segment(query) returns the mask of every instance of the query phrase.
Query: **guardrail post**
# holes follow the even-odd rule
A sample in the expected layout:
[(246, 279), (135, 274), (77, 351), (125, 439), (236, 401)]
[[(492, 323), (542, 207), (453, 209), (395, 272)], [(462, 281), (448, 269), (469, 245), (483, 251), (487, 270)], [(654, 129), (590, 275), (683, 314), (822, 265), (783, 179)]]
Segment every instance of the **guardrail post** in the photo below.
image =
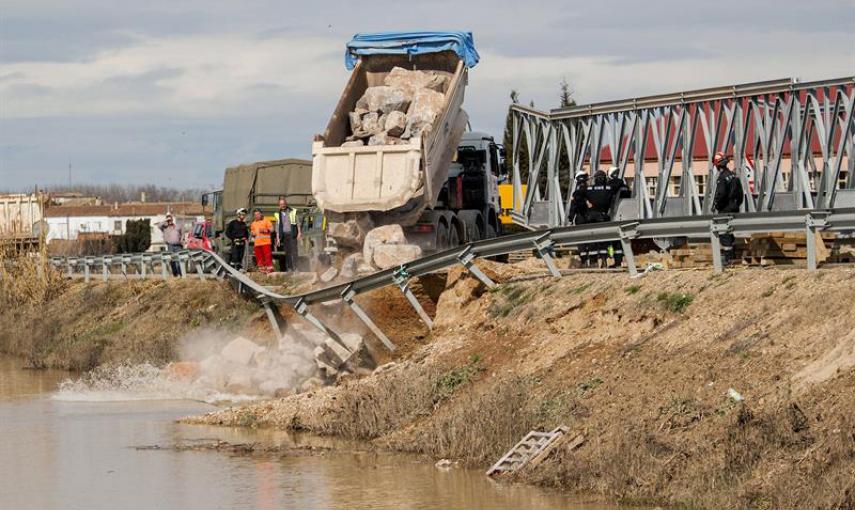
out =
[(560, 278), (561, 274), (556, 266), (551, 256), (552, 251), (555, 243), (550, 237), (551, 232), (549, 231), (542, 236), (533, 241), (533, 243), (539, 257), (543, 260), (552, 276)]
[(637, 236), (636, 228), (639, 224), (636, 222), (630, 224), (620, 225), (619, 228), (620, 242), (623, 250), (629, 273), (632, 276), (637, 275), (637, 267), (634, 258), (634, 253), (632, 249), (631, 240)]
[(805, 218), (807, 257), (807, 267), (809, 271), (816, 271), (818, 266), (816, 245), (817, 241), (817, 232), (826, 228), (827, 224), (828, 211), (810, 211)]
[(144, 280), (147, 276), (146, 263), (146, 259), (144, 254), (140, 254), (140, 278)]
[(390, 340), (376, 325), (367, 314), (354, 300), (356, 294), (351, 285), (348, 285), (341, 294), (343, 300), (351, 309), (354, 313), (372, 332), (383, 344), (389, 351), (393, 351), (397, 348)]
[(90, 267), (92, 262), (92, 258), (87, 256), (84, 260), (84, 279), (86, 283), (90, 283)]
[(283, 336), (285, 330), (284, 325), (284, 320), (276, 306), (270, 300), (266, 300), (262, 303), (268, 319), (276, 336), (277, 340)]
[(180, 270), (180, 274), (182, 278), (187, 278), (187, 257), (182, 253), (178, 252), (173, 254), (178, 261), (179, 268)]
[(429, 329), (433, 329), (433, 321), (421, 305), (409, 287), (409, 274), (406, 270), (406, 266), (401, 266), (394, 274), (393, 279), (408, 301), (417, 313), (422, 321), (426, 324)]
[(349, 347), (343, 342), (338, 334), (309, 312), (308, 307), (303, 298), (300, 298), (294, 305), (295, 311), (302, 317), (331, 338), (348, 352), (351, 352), (351, 348)]
[(69, 278), (72, 278), (74, 273), (73, 268), (73, 266), (76, 266), (76, 259), (73, 265), (72, 260), (72, 259), (67, 257), (66, 259), (67, 269), (67, 273)]
[(474, 262), (475, 256), (472, 252), (470, 245), (457, 257), (458, 260), (467, 270), (471, 274), (489, 288), (495, 287), (496, 285)]
[(724, 217), (715, 217), (711, 220), (710, 227), (710, 233), (712, 256), (714, 269), (714, 273), (718, 274), (723, 272), (722, 251), (720, 237), (721, 234), (726, 234), (731, 231), (730, 222), (731, 217), (726, 216)]
[(163, 280), (167, 280), (168, 278), (167, 261), (164, 257), (162, 253), (161, 253), (157, 255), (157, 256), (160, 263), (161, 272), (161, 276)]
[(106, 256), (102, 258), (102, 273), (103, 281), (108, 281), (109, 277), (109, 273), (110, 273), (108, 268), (110, 263), (111, 263), (111, 257)]

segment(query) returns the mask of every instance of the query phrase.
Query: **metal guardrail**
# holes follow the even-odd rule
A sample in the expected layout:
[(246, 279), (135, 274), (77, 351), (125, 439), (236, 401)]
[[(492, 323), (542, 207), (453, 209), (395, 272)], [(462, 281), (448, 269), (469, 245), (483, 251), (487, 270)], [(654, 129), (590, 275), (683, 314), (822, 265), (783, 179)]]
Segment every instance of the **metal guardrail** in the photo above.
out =
[[(392, 269), (383, 270), (355, 280), (299, 295), (281, 295), (270, 290), (229, 265), (215, 253), (199, 250), (174, 253), (114, 255), (97, 257), (53, 257), (51, 263), (70, 277), (79, 276), (74, 270), (81, 269), (87, 282), (99, 274), (105, 280), (117, 275), (113, 271), (117, 266), (121, 268), (121, 275), (128, 278), (169, 278), (169, 263), (179, 262), (183, 277), (215, 278), (228, 279), (240, 293), (253, 299), (263, 306), (275, 330), (282, 332), (283, 322), (276, 304), (285, 304), (292, 307), (301, 316), (330, 337), (340, 341), (339, 335), (309, 310), (310, 305), (339, 300), (347, 304), (359, 319), (392, 351), (395, 346), (356, 302), (355, 296), (388, 286), (397, 286), (422, 320), (432, 329), (433, 322), (410, 289), (409, 283), (412, 279), (460, 264), (485, 285), (492, 288), (496, 284), (475, 264), (478, 258), (492, 257), (529, 249), (536, 253), (552, 276), (561, 277), (553, 259), (553, 248), (557, 245), (567, 246), (603, 242), (618, 241), (622, 244), (629, 273), (638, 274), (631, 243), (632, 239), (689, 238), (709, 238), (712, 246), (714, 272), (723, 272), (720, 235), (728, 233), (744, 237), (755, 233), (778, 232), (805, 232), (809, 239), (820, 231), (843, 233), (855, 233), (855, 208), (827, 210), (783, 211), (729, 215), (713, 215), (612, 222), (538, 230), (474, 242), (420, 258)], [(814, 243), (807, 242), (807, 264), (809, 270), (817, 270), (817, 255)]]

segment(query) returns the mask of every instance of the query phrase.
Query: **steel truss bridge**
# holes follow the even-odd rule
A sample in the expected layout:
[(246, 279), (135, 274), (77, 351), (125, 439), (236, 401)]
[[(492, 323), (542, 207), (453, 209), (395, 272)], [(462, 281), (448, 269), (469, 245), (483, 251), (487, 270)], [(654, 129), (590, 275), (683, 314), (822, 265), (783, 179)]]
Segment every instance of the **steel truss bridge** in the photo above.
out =
[[(622, 199), (611, 216), (615, 219), (643, 219), (710, 215), (717, 173), (711, 161), (718, 150), (731, 156), (745, 192), (743, 212), (825, 209), (855, 206), (855, 76), (807, 83), (786, 79), (728, 86), (555, 109), (547, 113), (517, 104), (511, 105), (512, 131), (514, 222), (529, 228), (567, 226), (570, 200), (575, 187), (574, 173), (616, 165), (622, 178), (632, 168), (631, 198)], [(645, 162), (656, 164), (656, 190), (651, 196), (644, 170)], [(697, 168), (705, 168), (707, 177), (703, 192), (699, 192)], [(673, 177), (679, 177), (679, 192), (675, 197), (668, 189)], [(529, 170), (526, 183), (521, 179), (521, 160), (524, 156)], [(754, 183), (749, 183), (747, 169), (753, 164)]]

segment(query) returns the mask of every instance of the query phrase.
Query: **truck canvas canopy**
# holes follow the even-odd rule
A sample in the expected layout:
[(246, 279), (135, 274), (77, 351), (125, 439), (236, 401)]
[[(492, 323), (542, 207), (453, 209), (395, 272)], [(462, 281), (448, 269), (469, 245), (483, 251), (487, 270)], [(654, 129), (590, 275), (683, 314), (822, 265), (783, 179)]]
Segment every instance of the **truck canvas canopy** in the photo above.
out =
[(347, 45), (345, 56), (345, 65), (348, 70), (353, 70), (359, 57), (365, 55), (401, 54), (414, 55), (452, 51), (456, 53), (468, 68), (474, 67), (478, 62), (480, 57), (474, 45), (473, 37), (471, 32), (459, 31), (437, 32), (424, 31), (422, 32), (397, 32), (357, 33)]

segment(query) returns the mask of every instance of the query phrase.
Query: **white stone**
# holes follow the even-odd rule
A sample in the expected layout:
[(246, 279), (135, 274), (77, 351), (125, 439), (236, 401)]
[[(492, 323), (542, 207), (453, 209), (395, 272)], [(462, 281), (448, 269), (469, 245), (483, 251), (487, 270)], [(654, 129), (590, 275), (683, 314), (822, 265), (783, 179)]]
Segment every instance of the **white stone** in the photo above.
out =
[(385, 120), (384, 129), (388, 135), (394, 137), (400, 137), (405, 131), (407, 124), (406, 113), (396, 111), (389, 113)]
[(379, 122), (379, 114), (374, 112), (363, 115), (361, 122), (361, 126), (360, 131), (354, 132), (355, 136), (367, 136), (381, 131), (381, 126)]
[[(371, 112), (377, 112), (388, 113), (392, 111), (406, 111), (410, 104), (412, 98), (405, 91), (399, 88), (384, 86), (367, 87), (364, 94), (356, 103), (356, 108), (363, 108)], [(366, 119), (363, 117), (363, 125)]]
[(243, 337), (237, 337), (226, 345), (221, 351), (221, 355), (224, 360), (243, 366), (248, 366), (252, 361), (254, 356), (264, 351), (266, 349)]
[(390, 141), (389, 136), (384, 132), (380, 132), (382, 133), (375, 134), (370, 137), (368, 141), (368, 146), (375, 146), (390, 145)]
[(320, 281), (323, 283), (328, 283), (335, 279), (338, 274), (338, 270), (334, 267), (329, 267), (320, 277)]
[(365, 145), (364, 141), (360, 140), (352, 140), (354, 141), (349, 141), (345, 142), (340, 146), (342, 147), (361, 147)]
[(345, 279), (350, 280), (356, 277), (358, 272), (358, 268), (364, 263), (363, 253), (353, 253), (345, 258), (341, 265), (340, 276)]
[(422, 256), (422, 251), (419, 246), (410, 244), (401, 244), (397, 245), (389, 244), (384, 244), (375, 247), (373, 253), (373, 261), (374, 265), (381, 269), (386, 269), (399, 266), (416, 259)]
[(362, 123), (360, 114), (356, 112), (350, 112), (349, 115), (349, 121), (352, 134), (360, 131), (362, 127)]
[(342, 222), (330, 222), (328, 225), (328, 235), (332, 237), (338, 244), (344, 247), (359, 249), (361, 248), (365, 236), (364, 232), (369, 231), (371, 227), (370, 223), (365, 225), (365, 228), (361, 228), (357, 220), (352, 219)]
[(385, 244), (406, 244), (407, 241), (401, 226), (397, 224), (391, 224), (377, 227), (369, 231), (366, 235), (363, 244), (363, 260), (370, 264), (373, 260), (373, 255), (375, 247)]
[(405, 133), (401, 136), (405, 138), (418, 137), (430, 129), (437, 116), (442, 110), (445, 100), (445, 95), (430, 89), (420, 89), (415, 95), (411, 105), (407, 112), (407, 127)]

